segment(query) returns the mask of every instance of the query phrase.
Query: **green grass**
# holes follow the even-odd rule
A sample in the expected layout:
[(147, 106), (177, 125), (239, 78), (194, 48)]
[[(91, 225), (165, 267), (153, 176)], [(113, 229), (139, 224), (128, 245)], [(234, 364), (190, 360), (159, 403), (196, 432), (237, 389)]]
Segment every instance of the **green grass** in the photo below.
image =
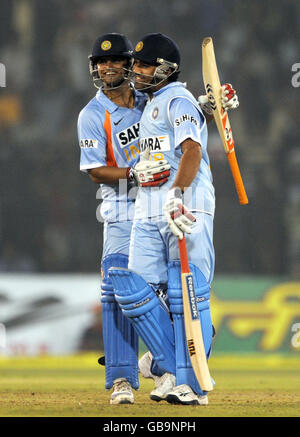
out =
[(97, 365), (97, 355), (91, 354), (72, 357), (52, 358), (54, 357), (0, 359), (0, 416), (5, 417), (117, 417), (163, 417), (242, 416), (287, 417), (300, 416), (300, 357), (264, 356), (233, 356), (229, 357), (217, 356), (211, 358), (210, 363), (211, 373), (216, 382), (215, 390), (209, 394), (209, 405), (193, 407), (168, 405), (166, 402), (156, 403), (149, 399), (149, 393), (153, 388), (152, 380), (140, 378), (141, 387), (135, 394), (135, 404), (111, 406), (109, 402), (110, 393), (104, 390), (104, 367)]

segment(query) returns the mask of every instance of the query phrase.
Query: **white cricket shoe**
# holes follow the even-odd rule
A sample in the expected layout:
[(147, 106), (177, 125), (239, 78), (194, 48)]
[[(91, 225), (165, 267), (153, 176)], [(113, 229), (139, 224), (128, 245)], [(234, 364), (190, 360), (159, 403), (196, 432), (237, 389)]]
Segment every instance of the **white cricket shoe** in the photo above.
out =
[(113, 392), (111, 395), (110, 404), (133, 404), (134, 402), (134, 398), (131, 385), (130, 384), (125, 378), (119, 378), (115, 380), (114, 379), (113, 388)]
[(171, 403), (171, 404), (194, 405), (207, 405), (208, 403), (208, 399), (207, 395), (203, 395), (203, 396), (195, 394), (191, 388), (191, 387), (185, 384), (180, 384), (182, 385), (177, 386), (171, 391), (167, 394), (166, 398), (167, 402)]
[(176, 383), (176, 379), (174, 375), (170, 373), (165, 373), (160, 377), (156, 377), (155, 381), (155, 385), (156, 387), (150, 394), (150, 399), (158, 402), (162, 400), (166, 400), (168, 393), (174, 389)]
[(166, 373), (161, 376), (154, 375), (151, 371), (152, 355), (150, 350), (143, 355), (139, 361), (139, 370), (144, 378), (152, 378), (155, 384), (155, 388), (150, 394), (150, 398), (158, 402), (162, 400), (165, 400), (168, 393), (170, 391), (175, 387), (176, 381), (175, 376), (169, 373)]

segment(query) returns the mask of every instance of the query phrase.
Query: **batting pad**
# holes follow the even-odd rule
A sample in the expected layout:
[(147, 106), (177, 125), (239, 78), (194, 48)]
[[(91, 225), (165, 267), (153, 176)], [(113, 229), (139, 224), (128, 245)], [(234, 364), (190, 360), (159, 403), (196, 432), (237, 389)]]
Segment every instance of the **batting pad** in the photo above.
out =
[(175, 374), (175, 362), (174, 333), (172, 323), (166, 310), (162, 307), (158, 298), (150, 285), (139, 275), (127, 269), (115, 268), (110, 268), (109, 273), (115, 292), (116, 299), (122, 309), (124, 315), (130, 319), (136, 330), (152, 354), (153, 358), (163, 373), (167, 372)]
[[(170, 308), (173, 318), (175, 334), (176, 350), (176, 385), (187, 384), (194, 390), (194, 392), (201, 395), (207, 393), (202, 391), (195, 376), (189, 356), (187, 346), (185, 333), (184, 314), (181, 283), (181, 270), (179, 261), (173, 261), (168, 263), (168, 293), (170, 304)], [(210, 297), (210, 287), (201, 271), (194, 265), (189, 263), (190, 270), (193, 275), (195, 291), (197, 299), (197, 305), (201, 322), (202, 333), (205, 350), (207, 358), (209, 357), (212, 342), (213, 330), (210, 312), (209, 295)]]
[(123, 314), (118, 304), (115, 299), (115, 294), (112, 283), (107, 272), (111, 266), (120, 267), (127, 267), (128, 263), (128, 256), (121, 254), (109, 254), (102, 261), (102, 268), (104, 275), (101, 288), (102, 316), (103, 337), (105, 352), (105, 375), (106, 377), (105, 388), (110, 389), (113, 385), (114, 380), (121, 377), (125, 377), (134, 389), (139, 389), (138, 368), (138, 336), (130, 322)]

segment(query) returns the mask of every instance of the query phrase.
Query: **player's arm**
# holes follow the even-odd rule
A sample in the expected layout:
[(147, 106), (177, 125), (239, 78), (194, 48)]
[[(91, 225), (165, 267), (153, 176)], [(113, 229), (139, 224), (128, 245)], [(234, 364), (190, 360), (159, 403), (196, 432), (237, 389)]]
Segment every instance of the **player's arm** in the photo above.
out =
[(81, 151), (80, 160), (80, 170), (88, 174), (91, 180), (97, 184), (109, 184), (111, 185), (118, 184), (119, 180), (128, 180), (131, 184), (145, 187), (148, 186), (159, 186), (167, 181), (170, 173), (170, 165), (164, 160), (152, 162), (153, 161), (142, 161), (138, 163), (133, 167), (129, 167), (107, 166), (106, 144), (107, 140), (101, 119), (97, 113), (86, 108), (81, 112), (78, 119), (78, 138)]
[(180, 149), (181, 153), (181, 158), (174, 182), (168, 193), (163, 209), (166, 218), (173, 234), (182, 240), (184, 233), (192, 233), (192, 227), (196, 219), (190, 211), (183, 205), (183, 193), (185, 189), (191, 185), (199, 169), (202, 157), (201, 138), (201, 133), (205, 126), (205, 120), (203, 115), (188, 101), (177, 99), (170, 108), (170, 121), (173, 122), (175, 143), (175, 151)]
[(179, 166), (176, 176), (175, 180), (171, 188), (179, 187), (183, 192), (185, 188), (190, 186), (196, 175), (199, 169), (200, 164), (202, 156), (201, 145), (197, 142), (189, 138), (181, 144), (182, 155)]
[(107, 166), (103, 166), (90, 169), (88, 171), (90, 178), (95, 184), (117, 184), (120, 179), (126, 179), (134, 185), (145, 187), (161, 186), (167, 181), (170, 174), (170, 166), (166, 160), (162, 160), (158, 161), (140, 161), (133, 167), (122, 168)]
[(182, 154), (179, 166), (174, 183), (168, 193), (166, 201), (163, 208), (165, 216), (166, 217), (171, 230), (175, 236), (182, 240), (184, 233), (192, 233), (192, 227), (196, 219), (192, 213), (184, 206), (182, 197), (185, 189), (191, 185), (199, 169), (202, 156), (201, 148), (201, 144), (189, 138), (184, 141), (181, 146)]
[(159, 161), (141, 161), (133, 167), (122, 168), (102, 166), (103, 167), (95, 168), (89, 170), (89, 175), (92, 181), (98, 184), (115, 184), (121, 179), (128, 179), (132, 184), (144, 187), (162, 186), (167, 181), (170, 174), (170, 166), (166, 160), (161, 160)]
[(98, 113), (86, 107), (79, 114), (77, 127), (80, 150), (80, 170), (89, 176), (92, 181), (98, 184), (107, 182), (108, 183), (117, 183), (121, 175), (117, 167), (107, 167), (106, 144), (106, 135), (103, 126), (103, 121)]
[(122, 168), (107, 166), (102, 166), (96, 168), (90, 169), (88, 170), (89, 176), (92, 181), (97, 184), (118, 184), (119, 180), (122, 179), (127, 179), (128, 168)]

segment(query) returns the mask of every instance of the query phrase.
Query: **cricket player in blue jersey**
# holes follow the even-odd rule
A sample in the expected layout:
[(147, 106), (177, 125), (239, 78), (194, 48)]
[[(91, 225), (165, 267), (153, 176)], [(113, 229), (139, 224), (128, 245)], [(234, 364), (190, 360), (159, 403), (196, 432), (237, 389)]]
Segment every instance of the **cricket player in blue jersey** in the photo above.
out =
[(143, 111), (147, 97), (142, 93), (134, 89), (131, 82), (132, 53), (133, 49), (131, 42), (124, 35), (113, 33), (100, 36), (95, 42), (90, 58), (90, 70), (95, 86), (99, 89), (96, 95), (80, 112), (78, 120), (78, 136), (81, 153), (80, 160), (80, 170), (88, 174), (92, 181), (101, 186), (103, 201), (101, 207), (101, 215), (104, 219), (103, 251), (101, 267), (103, 280), (101, 286), (102, 318), (104, 347), (105, 351), (106, 390), (113, 388), (110, 404), (134, 403), (132, 388), (137, 389), (139, 385), (138, 376), (138, 336), (130, 321), (125, 317), (115, 299), (113, 286), (108, 275), (109, 268), (113, 266), (128, 268), (128, 254), (134, 207), (134, 199), (128, 196), (128, 189), (133, 184), (144, 186), (155, 186), (164, 183), (168, 178), (170, 166), (163, 160), (137, 164), (139, 157), (139, 121)]
[[(135, 47), (133, 68), (136, 89), (148, 93), (148, 100), (140, 121), (140, 140), (141, 162), (152, 162), (166, 160), (171, 166), (170, 175), (166, 183), (159, 187), (140, 187), (135, 201), (135, 214), (131, 237), (128, 269), (111, 268), (109, 272), (115, 291), (116, 300), (149, 349), (154, 360), (163, 371), (168, 391), (161, 385), (149, 394), (152, 400), (188, 405), (206, 405), (208, 401), (207, 393), (202, 391), (194, 374), (187, 350), (185, 336), (178, 241), (185, 234), (191, 272), (193, 273), (204, 342), (207, 358), (210, 357), (213, 332), (210, 310), (210, 288), (214, 272), (213, 222), (215, 209), (215, 198), (207, 146), (207, 130), (206, 119), (197, 101), (182, 82), (178, 81), (180, 62), (179, 49), (174, 41), (163, 34), (147, 34)], [(159, 288), (167, 289), (168, 312), (155, 292)], [(225, 86), (223, 98), (226, 105), (226, 92), (230, 86)], [(238, 102), (236, 97), (231, 107), (236, 107)]]

